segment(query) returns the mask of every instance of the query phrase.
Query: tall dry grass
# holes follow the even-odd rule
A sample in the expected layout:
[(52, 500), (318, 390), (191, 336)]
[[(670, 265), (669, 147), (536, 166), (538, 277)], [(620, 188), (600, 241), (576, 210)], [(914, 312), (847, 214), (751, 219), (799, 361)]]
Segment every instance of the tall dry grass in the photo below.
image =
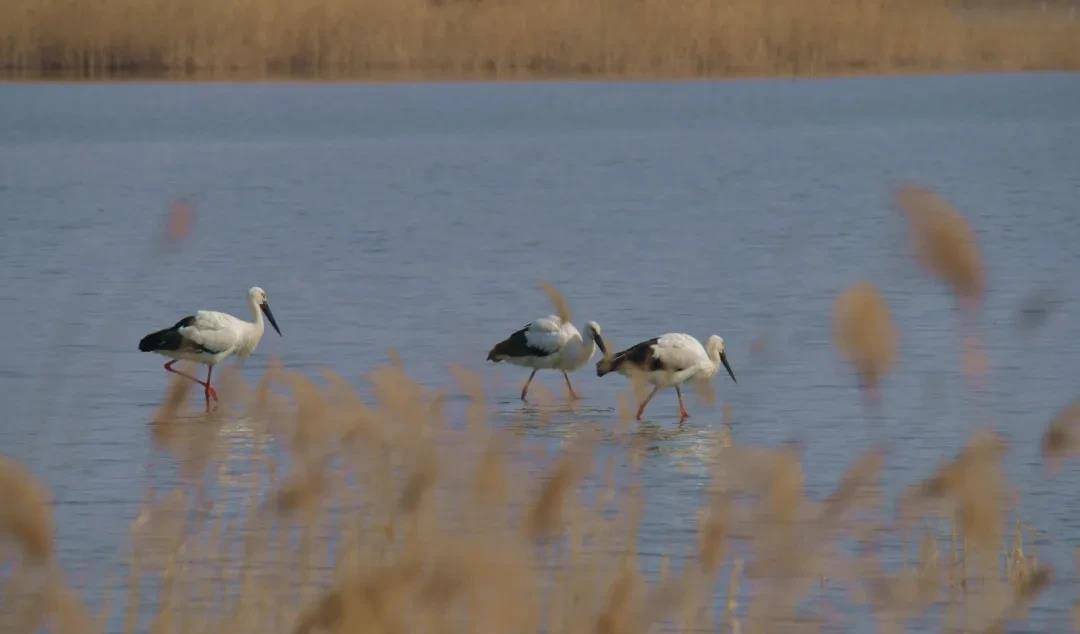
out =
[(636, 0), (288, 0), (184, 0), (5, 0), (0, 28), (0, 71), (10, 77), (66, 76), (92, 78), (136, 76), (261, 78), (265, 77), (350, 78), (708, 77), (712, 76), (1015, 70), (1080, 68), (1080, 19), (1074, 5), (1048, 4), (976, 11), (953, 0)]
[[(800, 456), (793, 450), (742, 446), (724, 431), (711, 437), (711, 483), (697, 517), (696, 538), (669, 555), (658, 576), (645, 575), (637, 555), (637, 537), (645, 501), (633, 470), (629, 482), (616, 481), (609, 465), (595, 462), (597, 437), (585, 421), (538, 479), (514, 457), (536, 452), (526, 439), (488, 424), (480, 378), (456, 368), (460, 389), (471, 400), (466, 425), (451, 425), (443, 411), (443, 397), (410, 380), (401, 367), (390, 365), (373, 371), (374, 403), (363, 402), (343, 379), (327, 372), (319, 382), (275, 366), (253, 387), (232, 370), (221, 377), (222, 408), (208, 416), (187, 410), (184, 379), (177, 378), (155, 420), (154, 441), (182, 464), (183, 482), (173, 490), (150, 494), (130, 531), (130, 573), (123, 596), (112, 597), (101, 614), (92, 614), (65, 583), (52, 560), (52, 530), (44, 491), (25, 470), (7, 462), (0, 464), (0, 493), (18, 502), (0, 515), (0, 629), (6, 632), (99, 632), (120, 620), (126, 632), (380, 632), (594, 632), (815, 630), (828, 625), (830, 606), (840, 592), (873, 615), (880, 631), (899, 631), (913, 619), (931, 620), (939, 630), (992, 631), (1024, 616), (1026, 607), (1053, 580), (1053, 570), (1026, 551), (1020, 525), (1008, 540), (1013, 499), (1000, 465), (1006, 446), (990, 433), (978, 433), (964, 450), (904, 493), (895, 510), (879, 491), (886, 456), (877, 450), (854, 459), (832, 493), (819, 501), (806, 497)], [(629, 433), (614, 441), (627, 465), (640, 464), (644, 447)], [(890, 542), (913, 554), (899, 566), (886, 565), (882, 546)], [(234, 443), (241, 426), (247, 442)]]

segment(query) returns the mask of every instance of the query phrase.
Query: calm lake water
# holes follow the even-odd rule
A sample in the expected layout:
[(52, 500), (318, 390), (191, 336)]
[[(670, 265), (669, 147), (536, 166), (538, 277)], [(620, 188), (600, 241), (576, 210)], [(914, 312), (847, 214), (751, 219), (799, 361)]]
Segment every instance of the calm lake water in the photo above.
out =
[[(456, 362), (485, 375), (501, 425), (523, 416), (516, 397), (526, 370), (483, 362), (490, 345), (551, 308), (536, 283), (549, 279), (569, 298), (577, 320), (596, 319), (615, 346), (626, 346), (667, 331), (724, 335), (739, 384), (717, 375), (716, 394), (732, 407), (736, 443), (770, 446), (801, 442), (810, 496), (825, 496), (854, 457), (878, 442), (887, 445), (886, 490), (892, 497), (958, 451), (976, 428), (989, 425), (1008, 439), (1007, 473), (1020, 493), (1019, 515), (1037, 530), (1032, 548), (1057, 571), (1054, 586), (1039, 598), (1028, 625), (1044, 631), (1065, 629), (1080, 588), (1072, 557), (1080, 542), (1080, 464), (1048, 476), (1037, 447), (1048, 420), (1080, 392), (1080, 75), (635, 84), (319, 85), (142, 84), (0, 86), (0, 344), (1, 452), (26, 463), (54, 491), (61, 563), (92, 601), (100, 600), (104, 578), (122, 579), (128, 532), (147, 486), (167, 487), (176, 475), (152, 445), (148, 424), (167, 383), (159, 357), (136, 351), (139, 337), (201, 307), (246, 315), (245, 291), (254, 284), (266, 288), (285, 337), (269, 333), (243, 371), (254, 379), (273, 354), (294, 370), (332, 368), (356, 383), (394, 347), (413, 376), (431, 386), (455, 390), (447, 367)], [(910, 180), (936, 189), (971, 218), (988, 263), (989, 294), (978, 324), (991, 363), (983, 392), (971, 392), (964, 382), (953, 299), (912, 264), (902, 216), (889, 206), (893, 187)], [(697, 508), (709, 476), (701, 448), (720, 423), (721, 408), (689, 400), (692, 419), (678, 428), (673, 392), (652, 401), (648, 424), (658, 429), (643, 467), (648, 507), (641, 539), (644, 565), (656, 567), (659, 553), (682, 554), (693, 544)], [(848, 284), (865, 279), (881, 286), (902, 334), (898, 365), (884, 386), (881, 412), (867, 415), (852, 377), (831, 346), (831, 303)], [(589, 420), (614, 428), (622, 377), (596, 378), (590, 368), (573, 376)], [(162, 250), (159, 240), (169, 202), (183, 198), (197, 212), (194, 232), (181, 250)], [(1048, 290), (1046, 319), (1033, 329), (1017, 325), (1025, 297)], [(538, 441), (556, 443), (574, 415), (559, 411)], [(537, 379), (561, 395), (561, 377), (540, 374)]]

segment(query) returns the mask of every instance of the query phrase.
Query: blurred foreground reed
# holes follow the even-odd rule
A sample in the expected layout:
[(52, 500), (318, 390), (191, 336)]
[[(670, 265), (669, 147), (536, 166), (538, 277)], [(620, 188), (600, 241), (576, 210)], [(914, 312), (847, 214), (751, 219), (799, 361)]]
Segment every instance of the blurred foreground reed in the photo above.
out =
[(0, 72), (14, 78), (63, 77), (90, 78), (130, 77), (233, 78), (297, 77), (330, 79), (608, 77), (694, 77), (916, 72), (999, 71), (1080, 68), (1080, 15), (1075, 4), (1061, 1), (1002, 4), (994, 1), (920, 0), (900, 2), (884, 0), (554, 0), (547, 2), (516, 0), (242, 0), (235, 2), (143, 0), (74, 1), (50, 0), (6, 0), (0, 25)]
[[(855, 459), (830, 496), (818, 501), (805, 497), (800, 457), (792, 450), (740, 446), (725, 431), (713, 437), (710, 484), (686, 552), (669, 552), (658, 576), (644, 575), (635, 545), (644, 502), (635, 473), (614, 479), (610, 465), (595, 463), (596, 427), (584, 421), (559, 454), (547, 457), (546, 476), (534, 480), (516, 457), (536, 451), (523, 437), (488, 425), (480, 379), (459, 368), (454, 373), (469, 402), (462, 424), (449, 424), (442, 395), (428, 392), (393, 364), (373, 371), (374, 403), (365, 403), (340, 377), (327, 373), (319, 383), (275, 366), (253, 387), (233, 371), (222, 374), (222, 408), (206, 417), (185, 410), (187, 382), (175, 382), (153, 424), (155, 443), (181, 464), (182, 485), (150, 495), (132, 527), (126, 595), (111, 598), (112, 614), (93, 615), (64, 583), (53, 556), (48, 494), (21, 467), (0, 462), (0, 492), (13, 503), (0, 509), (0, 630), (29, 633), (46, 624), (52, 632), (101, 632), (119, 610), (127, 632), (644, 632), (657, 630), (766, 632), (823, 628), (837, 618), (822, 592), (845, 595), (874, 615), (881, 631), (897, 631), (911, 618), (938, 618), (935, 629), (992, 630), (1018, 617), (1053, 577), (1051, 569), (1026, 552), (1019, 525), (1010, 541), (1011, 504), (1000, 462), (1006, 446), (987, 431), (890, 505), (877, 490), (886, 455), (876, 451)], [(610, 438), (629, 465), (640, 464), (643, 448), (632, 432)], [(889, 541), (909, 554), (902, 565), (886, 565), (881, 549)], [(239, 433), (246, 439), (240, 450), (230, 444)]]

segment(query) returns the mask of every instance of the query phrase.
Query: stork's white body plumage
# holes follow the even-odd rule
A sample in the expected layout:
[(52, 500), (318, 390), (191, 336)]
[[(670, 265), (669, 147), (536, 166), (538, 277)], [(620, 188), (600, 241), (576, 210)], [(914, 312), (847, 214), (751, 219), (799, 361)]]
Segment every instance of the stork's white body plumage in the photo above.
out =
[(601, 376), (614, 371), (629, 377), (640, 376), (655, 388), (639, 406), (637, 417), (640, 421), (645, 407), (658, 390), (674, 386), (678, 395), (680, 420), (690, 417), (682, 401), (680, 385), (690, 380), (708, 380), (724, 365), (734, 382), (735, 376), (726, 358), (724, 339), (713, 334), (704, 346), (694, 337), (684, 333), (667, 333), (659, 337), (645, 341), (602, 360), (597, 365), (597, 375)]
[[(695, 337), (682, 333), (667, 333), (658, 338), (653, 347), (653, 353), (660, 362), (661, 367), (657, 369), (649, 369), (645, 374), (646, 379), (650, 384), (664, 388), (676, 386), (694, 378), (711, 378), (717, 371), (720, 364), (713, 359), (719, 355), (716, 353), (712, 359), (703, 345)], [(624, 368), (619, 371), (625, 376), (630, 373)]]
[(561, 320), (558, 316), (553, 315), (532, 321), (524, 329), (525, 342), (528, 346), (543, 353), (518, 356), (507, 356), (503, 359), (512, 364), (537, 369), (558, 369), (570, 372), (578, 369), (590, 360), (595, 351), (595, 345), (592, 339), (584, 341), (580, 332), (571, 322)]
[[(257, 286), (248, 291), (248, 303), (253, 315), (253, 322), (248, 322), (223, 312), (201, 310), (180, 320), (174, 326), (149, 334), (140, 341), (139, 347), (140, 351), (157, 353), (174, 360), (164, 365), (167, 371), (179, 374), (204, 386), (208, 408), (211, 397), (216, 399), (216, 393), (210, 383), (212, 368), (218, 363), (231, 356), (247, 357), (256, 349), (264, 333), (265, 327), (263, 318), (265, 314), (271, 325), (280, 335), (280, 331), (269, 307), (266, 292)], [(206, 382), (171, 368), (177, 360), (192, 361), (209, 366)]]
[(196, 345), (173, 350), (153, 350), (169, 358), (193, 361), (212, 366), (231, 356), (247, 357), (253, 352), (261, 340), (265, 329), (261, 312), (254, 308), (255, 322), (249, 322), (223, 312), (201, 310), (196, 313), (190, 325), (182, 326), (177, 329), (180, 335), (186, 340)]
[(571, 323), (554, 314), (531, 322), (492, 348), (487, 359), (495, 362), (506, 361), (515, 365), (532, 368), (532, 373), (522, 389), (521, 399), (525, 400), (529, 385), (538, 369), (553, 369), (562, 371), (572, 398), (577, 398), (566, 373), (578, 370), (592, 359), (598, 345), (603, 348), (599, 324), (591, 321), (585, 326), (586, 337)]

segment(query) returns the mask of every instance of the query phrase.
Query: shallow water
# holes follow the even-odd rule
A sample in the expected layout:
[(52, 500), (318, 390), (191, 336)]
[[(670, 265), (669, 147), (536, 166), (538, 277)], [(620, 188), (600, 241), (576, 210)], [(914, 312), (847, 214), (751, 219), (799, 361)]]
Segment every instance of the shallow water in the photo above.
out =
[[(1011, 443), (1006, 463), (1023, 519), (1037, 529), (1039, 558), (1056, 566), (1055, 584), (1037, 602), (1030, 623), (1045, 630), (1065, 627), (1078, 586), (1071, 555), (1080, 542), (1079, 465), (1050, 477), (1044, 471), (1037, 444), (1048, 420), (1077, 394), (1080, 276), (1080, 75), (1052, 75), (652, 84), (315, 85), (140, 84), (0, 85), (0, 315), (0, 384), (5, 394), (0, 451), (26, 463), (55, 493), (61, 563), (93, 602), (100, 599), (101, 578), (122, 578), (127, 533), (147, 485), (165, 486), (175, 477), (152, 446), (149, 420), (167, 384), (160, 358), (136, 351), (139, 337), (203, 307), (245, 315), (245, 290), (256, 283), (266, 288), (285, 337), (268, 334), (244, 371), (255, 378), (273, 354), (298, 371), (330, 367), (363, 387), (362, 375), (396, 349), (412, 376), (432, 386), (455, 390), (448, 368), (454, 362), (485, 375), (498, 423), (555, 444), (584, 423), (616, 428), (616, 397), (626, 381), (582, 371), (572, 378), (586, 399), (577, 412), (559, 408), (545, 425), (516, 399), (526, 370), (483, 363), (490, 345), (550, 308), (536, 283), (549, 279), (569, 298), (577, 320), (597, 319), (612, 345), (624, 347), (669, 330), (724, 336), (739, 383), (716, 376), (717, 405), (688, 401), (693, 418), (678, 427), (674, 393), (658, 394), (641, 429), (651, 447), (642, 470), (648, 508), (640, 539), (645, 561), (691, 549), (701, 492), (708, 481), (706, 448), (720, 423), (722, 402), (732, 405), (735, 442), (770, 446), (801, 442), (810, 496), (825, 496), (854, 457), (878, 442), (887, 445), (886, 490), (893, 495), (955, 453), (978, 426), (994, 427)], [(988, 263), (988, 295), (979, 326), (991, 363), (984, 390), (971, 393), (964, 384), (953, 299), (917, 269), (906, 250), (904, 219), (889, 206), (892, 187), (906, 180), (935, 188), (970, 217)], [(831, 348), (830, 312), (839, 291), (862, 278), (881, 286), (902, 332), (899, 363), (884, 386), (881, 412), (866, 413), (852, 377)], [(168, 204), (186, 199), (196, 212), (193, 236), (178, 249), (163, 249), (160, 238)], [(1019, 310), (1030, 292), (1050, 290), (1045, 321), (1022, 329)], [(561, 376), (540, 373), (536, 379), (561, 396)]]

